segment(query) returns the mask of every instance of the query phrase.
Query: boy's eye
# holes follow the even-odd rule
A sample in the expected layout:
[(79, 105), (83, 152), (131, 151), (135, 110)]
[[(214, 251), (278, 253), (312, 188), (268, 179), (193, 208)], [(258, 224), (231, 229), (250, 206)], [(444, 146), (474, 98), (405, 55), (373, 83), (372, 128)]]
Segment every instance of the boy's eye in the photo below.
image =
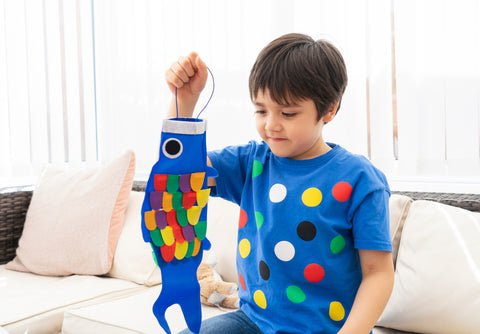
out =
[(288, 118), (293, 117), (297, 114), (296, 113), (292, 113), (284, 112), (282, 113), (283, 115), (284, 116)]
[(264, 110), (255, 110), (255, 114), (259, 114), (262, 115), (266, 113)]

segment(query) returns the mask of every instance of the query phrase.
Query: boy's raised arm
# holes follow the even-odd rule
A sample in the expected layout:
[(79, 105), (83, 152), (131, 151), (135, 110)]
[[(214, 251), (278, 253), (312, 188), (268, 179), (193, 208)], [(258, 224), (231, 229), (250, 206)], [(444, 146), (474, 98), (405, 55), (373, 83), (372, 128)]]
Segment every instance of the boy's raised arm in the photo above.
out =
[[(167, 118), (172, 118), (177, 117), (177, 102), (178, 104), (178, 117), (192, 117), (196, 104), (200, 95), (206, 84), (208, 77), (208, 71), (206, 65), (196, 52), (192, 52), (187, 56), (182, 56), (177, 61), (172, 64), (165, 74), (165, 78), (172, 94), (172, 99), (167, 114)], [(208, 178), (208, 186), (211, 187), (216, 185), (215, 177), (214, 178)], [(207, 157), (207, 165), (212, 166), (210, 159)], [(175, 88), (177, 88), (177, 101), (175, 101)]]
[(187, 56), (182, 56), (177, 61), (172, 64), (165, 74), (165, 78), (172, 94), (172, 99), (168, 110), (167, 117), (171, 118), (176, 116), (175, 88), (177, 88), (178, 114), (179, 117), (192, 117), (195, 106), (201, 93), (205, 86), (208, 76), (208, 72), (206, 64), (204, 63), (197, 53), (192, 52)]

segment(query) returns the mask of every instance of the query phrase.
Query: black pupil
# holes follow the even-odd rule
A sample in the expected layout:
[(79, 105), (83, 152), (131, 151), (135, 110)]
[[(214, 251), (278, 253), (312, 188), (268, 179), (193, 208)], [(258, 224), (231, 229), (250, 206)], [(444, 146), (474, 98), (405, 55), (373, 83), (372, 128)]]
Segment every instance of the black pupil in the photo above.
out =
[(173, 156), (174, 155), (178, 154), (178, 153), (180, 150), (181, 149), (180, 144), (177, 140), (171, 140), (166, 143), (165, 149), (168, 154)]

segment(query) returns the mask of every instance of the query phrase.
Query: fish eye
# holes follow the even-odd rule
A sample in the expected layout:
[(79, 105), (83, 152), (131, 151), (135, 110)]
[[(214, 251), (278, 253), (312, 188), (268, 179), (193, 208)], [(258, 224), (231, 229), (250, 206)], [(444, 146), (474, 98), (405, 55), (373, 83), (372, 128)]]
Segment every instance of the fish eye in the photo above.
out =
[(175, 138), (171, 138), (167, 140), (166, 140), (163, 145), (162, 150), (164, 154), (167, 158), (174, 159), (178, 157), (182, 154), (183, 150), (183, 146), (181, 142), (177, 139)]

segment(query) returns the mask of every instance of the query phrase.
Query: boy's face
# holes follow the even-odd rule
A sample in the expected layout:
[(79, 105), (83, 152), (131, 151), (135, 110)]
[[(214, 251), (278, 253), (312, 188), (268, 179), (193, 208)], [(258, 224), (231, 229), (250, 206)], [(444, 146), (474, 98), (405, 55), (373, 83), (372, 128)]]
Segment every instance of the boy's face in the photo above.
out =
[(317, 119), (318, 115), (314, 102), (310, 99), (285, 105), (280, 105), (271, 99), (268, 90), (263, 91), (259, 90), (254, 100), (256, 125), (257, 130), (261, 137), (268, 145), (274, 154), (278, 156), (292, 159), (301, 160), (314, 158), (327, 152), (331, 148), (323, 141), (322, 134), (323, 127), (325, 122), (329, 122), (335, 114), (334, 108), (318, 121)]

